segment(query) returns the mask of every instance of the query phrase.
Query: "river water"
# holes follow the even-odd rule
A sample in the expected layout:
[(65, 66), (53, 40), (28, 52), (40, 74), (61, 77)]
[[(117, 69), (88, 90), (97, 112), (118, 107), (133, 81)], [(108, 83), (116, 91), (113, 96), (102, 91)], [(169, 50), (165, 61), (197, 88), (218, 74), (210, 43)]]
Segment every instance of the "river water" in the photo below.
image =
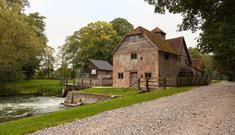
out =
[(53, 112), (65, 109), (66, 108), (62, 105), (60, 104), (64, 102), (64, 98), (52, 97), (31, 96), (13, 96), (11, 97), (0, 97), (0, 123), (12, 120), (18, 119), (23, 117), (27, 117), (33, 115), (43, 114), (46, 113)]

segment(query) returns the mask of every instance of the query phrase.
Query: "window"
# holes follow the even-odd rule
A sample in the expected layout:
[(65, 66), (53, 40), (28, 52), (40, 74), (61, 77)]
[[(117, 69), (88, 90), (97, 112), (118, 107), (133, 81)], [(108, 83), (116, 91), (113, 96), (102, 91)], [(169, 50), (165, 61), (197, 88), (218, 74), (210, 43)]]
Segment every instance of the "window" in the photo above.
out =
[(123, 73), (118, 73), (118, 79), (123, 79)]
[(152, 74), (150, 73), (145, 73), (145, 78), (151, 78), (152, 76)]
[(137, 59), (137, 54), (136, 53), (132, 53), (131, 56), (132, 61), (133, 59)]
[(165, 53), (165, 60), (169, 60), (170, 57), (168, 53)]

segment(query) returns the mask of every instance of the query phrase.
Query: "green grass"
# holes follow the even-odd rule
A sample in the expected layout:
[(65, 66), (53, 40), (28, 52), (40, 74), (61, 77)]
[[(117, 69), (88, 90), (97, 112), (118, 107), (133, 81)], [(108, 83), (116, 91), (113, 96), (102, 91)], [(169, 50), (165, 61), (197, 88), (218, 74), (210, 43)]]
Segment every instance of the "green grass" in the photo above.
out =
[(216, 84), (221, 82), (221, 80), (211, 80), (211, 84), (212, 83)]
[(46, 114), (40, 116), (36, 116), (18, 120), (4, 123), (0, 125), (0, 135), (20, 135), (28, 133), (31, 133), (41, 129), (49, 127), (67, 123), (73, 121), (77, 119), (80, 119), (94, 115), (105, 111), (114, 109), (129, 106), (138, 103), (152, 100), (157, 99), (161, 97), (168, 96), (170, 96), (174, 94), (184, 92), (192, 89), (192, 87), (183, 87), (181, 88), (171, 88), (164, 90), (154, 91), (154, 92), (135, 95), (127, 96), (111, 100), (109, 100), (97, 103), (79, 107), (69, 109), (57, 112)]
[(22, 81), (10, 82), (2, 84), (1, 83), (2, 88), (0, 88), (0, 96), (9, 95), (27, 95), (31, 94), (35, 95), (52, 96), (59, 96), (61, 95), (61, 91), (62, 87), (60, 85), (60, 81), (58, 80), (24, 80)]
[(112, 95), (121, 96), (127, 96), (134, 95), (140, 92), (140, 91), (136, 89), (133, 89), (129, 88), (131, 89), (126, 89), (126, 90), (122, 88), (93, 88), (89, 89), (80, 91), (81, 92), (95, 94), (100, 94), (112, 96)]

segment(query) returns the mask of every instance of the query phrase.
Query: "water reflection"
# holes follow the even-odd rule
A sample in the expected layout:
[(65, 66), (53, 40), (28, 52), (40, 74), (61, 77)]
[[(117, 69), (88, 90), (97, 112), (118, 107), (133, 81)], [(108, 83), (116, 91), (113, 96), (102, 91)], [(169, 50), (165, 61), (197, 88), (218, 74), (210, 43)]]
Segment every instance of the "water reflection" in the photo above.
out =
[(0, 123), (3, 122), (11, 120), (18, 119), (22, 117), (26, 117), (28, 116), (41, 114), (45, 113), (52, 112), (64, 109), (66, 108), (60, 103), (63, 103), (64, 99), (64, 98), (52, 97), (48, 97), (28, 96), (15, 96), (13, 97), (0, 97)]

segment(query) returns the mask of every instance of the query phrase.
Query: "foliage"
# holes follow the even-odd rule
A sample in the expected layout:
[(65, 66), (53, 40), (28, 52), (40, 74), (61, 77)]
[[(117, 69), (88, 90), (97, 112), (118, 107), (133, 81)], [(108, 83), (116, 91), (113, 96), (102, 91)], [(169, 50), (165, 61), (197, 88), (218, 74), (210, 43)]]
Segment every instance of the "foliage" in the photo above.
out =
[(40, 65), (41, 69), (40, 69), (42, 73), (42, 74), (45, 78), (46, 75), (47, 79), (49, 79), (51, 74), (54, 70), (54, 65), (55, 59), (53, 55), (55, 51), (52, 47), (48, 46), (46, 47), (45, 47), (42, 58), (43, 59), (41, 63), (41, 67)]
[(67, 37), (66, 42), (62, 48), (62, 52), (61, 52), (63, 56), (62, 57), (62, 63), (61, 70), (62, 68), (64, 72), (66, 69), (67, 63), (65, 61), (67, 60), (72, 66), (72, 77), (74, 77), (76, 72), (76, 69), (81, 66), (81, 64), (79, 60), (78, 62), (80, 50), (80, 35), (79, 31), (75, 31), (73, 35)]
[(94, 104), (78, 107), (56, 112), (32, 117), (19, 120), (15, 121), (8, 122), (1, 124), (0, 125), (0, 134), (3, 135), (20, 135), (28, 133), (31, 133), (41, 129), (49, 127), (67, 123), (73, 121), (77, 119), (81, 119), (87, 117), (109, 110), (115, 109), (123, 107), (130, 106), (137, 103), (148, 101), (175, 94), (191, 90), (193, 88), (189, 87), (183, 87), (181, 88), (171, 88), (164, 90), (160, 90), (149, 93), (127, 96), (120, 98), (105, 101)]
[(22, 66), (22, 71), (26, 77), (27, 80), (33, 79), (32, 78), (35, 74), (37, 69), (38, 69), (40, 61), (38, 58), (30, 58), (29, 61)]
[(203, 58), (203, 54), (201, 53), (199, 49), (190, 47), (188, 49), (189, 54), (191, 59), (202, 59)]
[(222, 75), (222, 73), (217, 71), (217, 70), (214, 59), (213, 60), (213, 55), (205, 54), (201, 53), (199, 49), (195, 48), (190, 48), (192, 47), (188, 48), (189, 53), (190, 57), (190, 58), (195, 59), (199, 59), (203, 60), (204, 64), (204, 70), (206, 74), (206, 76), (207, 74), (210, 80), (220, 79), (220, 80), (224, 79), (224, 75)]
[(0, 96), (18, 95), (35, 95), (52, 96), (61, 96), (62, 89), (60, 85), (60, 81), (58, 80), (23, 80), (25, 81), (21, 81), (2, 83), (0, 85)]
[(29, 4), (27, 0), (0, 0), (0, 59), (0, 82), (7, 81), (15, 80), (19, 79), (23, 77), (23, 72), (29, 80), (33, 74), (34, 74), (40, 60), (39, 58), (42, 52), (45, 45), (46, 39), (45, 34), (44, 37), (39, 35), (39, 30), (43, 33), (45, 25), (43, 25), (43, 21), (44, 17), (43, 17), (38, 14), (32, 14), (28, 16), (23, 13), (24, 7)]
[(6, 80), (16, 80), (19, 73), (20, 75), (22, 66), (27, 63), (30, 59), (39, 56), (42, 50), (42, 40), (38, 37), (37, 36), (32, 27), (28, 25), (27, 20), (26, 22), (25, 17), (16, 12), (14, 12), (7, 10), (0, 9), (0, 42), (0, 79), (1, 81)]
[(120, 38), (117, 34), (117, 33), (113, 28), (111, 24), (105, 22), (99, 21), (97, 22), (88, 24), (88, 25), (82, 28), (78, 31), (74, 32), (74, 34), (66, 39), (66, 43), (63, 47), (65, 58), (68, 61), (72, 64), (72, 68), (75, 74), (75, 70), (81, 67), (85, 67), (88, 60), (91, 59), (105, 60), (111, 62), (112, 62), (112, 52), (117, 43), (120, 39)]
[(123, 18), (118, 18), (114, 19), (114, 20), (109, 23), (111, 23), (113, 27), (116, 31), (120, 37), (122, 37), (132, 30), (133, 30), (134, 26), (129, 22), (125, 19)]
[(193, 31), (200, 29), (202, 32), (200, 36), (198, 48), (205, 53), (214, 53), (213, 57), (215, 60), (216, 68), (221, 72), (229, 76), (229, 80), (235, 80), (235, 48), (234, 43), (235, 45), (235, 39), (234, 35), (235, 29), (235, 13), (234, 15), (235, 10), (234, 5), (235, 5), (235, 1), (231, 0), (174, 0), (168, 1), (170, 0), (145, 0), (150, 4), (155, 6), (155, 12), (160, 13), (165, 13), (167, 9), (171, 13), (181, 13), (184, 17), (181, 25), (179, 25), (180, 30), (186, 30), (190, 29)]
[(27, 20), (30, 26), (31, 24), (32, 28), (33, 26), (35, 31), (36, 32), (38, 37), (40, 37), (43, 41), (43, 45), (46, 46), (46, 45), (48, 41), (48, 40), (45, 33), (45, 29), (46, 25), (44, 21), (45, 17), (40, 15), (37, 11), (36, 13), (32, 13), (27, 16)]

